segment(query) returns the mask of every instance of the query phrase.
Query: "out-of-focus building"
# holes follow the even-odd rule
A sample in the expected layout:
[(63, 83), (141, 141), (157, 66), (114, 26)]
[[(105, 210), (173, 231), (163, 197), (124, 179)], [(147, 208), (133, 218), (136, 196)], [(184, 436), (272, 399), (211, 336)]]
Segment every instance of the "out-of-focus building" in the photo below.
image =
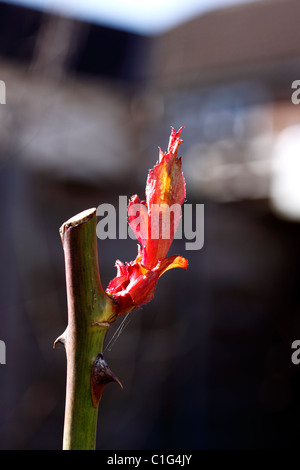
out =
[(300, 15), (300, 4), (295, 0), (265, 0), (211, 11), (184, 24), (155, 39), (155, 61), (151, 69), (156, 91), (160, 98), (164, 112), (162, 120), (186, 125), (186, 134), (189, 148), (185, 170), (194, 191), (199, 196), (225, 201), (245, 199), (269, 198), (273, 169), (272, 162), (274, 149), (279, 133), (290, 125), (299, 124), (299, 107), (291, 104), (292, 84), (299, 76), (300, 56), (298, 19)]
[(143, 39), (129, 34), (70, 19), (5, 4), (1, 4), (0, 34), (1, 78), (7, 85), (7, 104), (1, 110), (2, 147), (17, 152), (25, 166), (46, 175), (66, 180), (93, 183), (127, 178), (137, 157), (131, 113), (131, 93), (130, 85), (138, 76), (141, 59), (138, 50)]
[[(8, 106), (2, 110), (2, 134), (10, 126), (10, 131), (2, 141), (2, 146), (8, 143), (15, 128), (18, 134), (11, 142), (23, 149), (21, 154), (29, 166), (68, 178), (81, 180), (113, 179), (130, 174), (130, 167), (138, 160), (141, 151), (151, 164), (152, 155), (151, 144), (157, 134), (160, 145), (168, 134), (169, 125), (184, 125), (188, 151), (186, 158), (186, 176), (196, 194), (219, 200), (269, 197), (272, 147), (279, 132), (289, 125), (298, 122), (298, 107), (291, 105), (291, 84), (297, 77), (299, 66), (299, 41), (298, 20), (300, 7), (297, 0), (264, 0), (208, 12), (156, 38), (143, 38), (79, 21), (1, 4), (0, 52), (2, 56), (1, 76), (8, 84)], [(11, 22), (12, 27), (3, 27)]]

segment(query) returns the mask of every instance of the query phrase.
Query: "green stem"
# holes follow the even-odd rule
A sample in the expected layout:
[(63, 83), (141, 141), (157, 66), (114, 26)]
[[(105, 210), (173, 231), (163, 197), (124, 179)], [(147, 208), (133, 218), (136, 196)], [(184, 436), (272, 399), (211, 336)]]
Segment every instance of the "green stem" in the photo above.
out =
[(110, 324), (115, 319), (112, 300), (105, 294), (101, 285), (98, 264), (96, 230), (96, 209), (91, 209), (81, 213), (65, 222), (60, 229), (61, 236), (64, 252), (66, 277), (68, 312), (68, 325), (64, 334), (56, 340), (55, 344), (60, 341), (65, 345), (67, 360), (67, 373), (65, 415), (63, 443), (63, 450), (90, 450), (95, 448), (98, 412), (98, 406), (101, 395), (97, 400), (93, 399), (91, 384), (94, 364), (98, 354), (102, 352), (104, 339)]

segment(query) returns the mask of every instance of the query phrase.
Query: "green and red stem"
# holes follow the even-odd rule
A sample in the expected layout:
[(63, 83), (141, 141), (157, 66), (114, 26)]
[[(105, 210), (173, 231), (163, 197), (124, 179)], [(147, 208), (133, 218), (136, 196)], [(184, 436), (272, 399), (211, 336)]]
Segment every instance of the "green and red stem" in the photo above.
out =
[(100, 279), (98, 263), (96, 228), (96, 209), (91, 209), (81, 213), (65, 222), (60, 229), (65, 261), (68, 314), (68, 325), (64, 333), (53, 343), (61, 342), (65, 346), (67, 361), (66, 395), (63, 446), (63, 450), (88, 450), (95, 449), (99, 403), (103, 389), (106, 383), (113, 380), (118, 381), (110, 371), (102, 355), (104, 339), (111, 322), (115, 320), (114, 305), (112, 300), (103, 290)]

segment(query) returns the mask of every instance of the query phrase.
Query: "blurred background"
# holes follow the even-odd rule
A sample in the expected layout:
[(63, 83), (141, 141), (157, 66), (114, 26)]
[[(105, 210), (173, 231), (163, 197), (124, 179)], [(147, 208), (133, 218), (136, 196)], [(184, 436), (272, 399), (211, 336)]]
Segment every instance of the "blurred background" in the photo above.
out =
[[(82, 210), (105, 203), (118, 204), (119, 195), (143, 195), (148, 171), (158, 159), (158, 145), (166, 151), (171, 127), (185, 126), (181, 148), (188, 204), (205, 204), (205, 244), (200, 251), (185, 251), (185, 240), (175, 240), (171, 251), (189, 258), (189, 271), (172, 270), (160, 279), (153, 301), (129, 317), (125, 328), (111, 347), (107, 343), (104, 357), (125, 388), (110, 384), (104, 391), (99, 416), (97, 449), (293, 449), (300, 440), (300, 367), (291, 363), (291, 343), (300, 337), (300, 107), (291, 102), (293, 80), (300, 79), (300, 2), (295, 0), (148, 2), (95, 2), (24, 1), (0, 3), (0, 79), (6, 84), (6, 104), (0, 104), (0, 178), (1, 208), (0, 339), (6, 342), (6, 365), (0, 365), (0, 449), (60, 449), (63, 430), (66, 364), (64, 348), (52, 348), (54, 341), (66, 328), (67, 314), (63, 251), (58, 230), (62, 223)], [(136, 257), (135, 240), (98, 240), (101, 277), (104, 288), (115, 275), (114, 260), (130, 261)], [(108, 341), (121, 323), (112, 325)]]

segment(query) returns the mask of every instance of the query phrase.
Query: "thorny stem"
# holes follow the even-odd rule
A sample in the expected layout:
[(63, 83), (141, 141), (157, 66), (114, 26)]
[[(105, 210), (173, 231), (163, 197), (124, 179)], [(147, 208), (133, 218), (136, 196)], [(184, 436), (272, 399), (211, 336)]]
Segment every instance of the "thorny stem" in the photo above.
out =
[(113, 375), (104, 361), (99, 361), (103, 347), (104, 338), (111, 322), (115, 320), (112, 301), (105, 293), (101, 285), (98, 264), (96, 229), (96, 209), (89, 209), (70, 219), (61, 226), (60, 233), (64, 251), (67, 295), (68, 313), (68, 325), (66, 331), (53, 343), (61, 342), (65, 345), (67, 365), (66, 395), (63, 446), (63, 450), (88, 450), (95, 449), (98, 412), (98, 407), (104, 385), (111, 380), (118, 381)]

